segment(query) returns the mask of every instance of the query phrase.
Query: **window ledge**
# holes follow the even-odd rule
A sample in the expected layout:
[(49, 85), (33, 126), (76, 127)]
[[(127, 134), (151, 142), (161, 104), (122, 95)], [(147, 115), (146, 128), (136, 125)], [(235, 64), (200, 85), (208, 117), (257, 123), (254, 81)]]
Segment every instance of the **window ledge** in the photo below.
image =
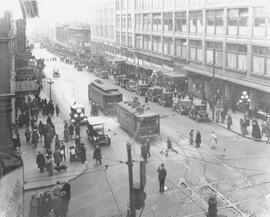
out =
[(225, 67), (226, 70), (239, 73), (243, 74), (247, 74), (247, 71), (237, 69), (228, 67)]
[[(209, 63), (205, 63), (204, 65), (211, 67), (213, 67), (213, 64)], [(215, 69), (216, 68), (222, 69), (223, 67), (218, 65), (214, 65)]]
[(187, 62), (192, 63), (198, 64), (202, 64), (202, 62), (200, 61), (195, 60), (191, 59), (187, 59)]
[(270, 74), (259, 74), (254, 72), (250, 72), (250, 75), (254, 77), (262, 78), (267, 79), (269, 80), (270, 78)]

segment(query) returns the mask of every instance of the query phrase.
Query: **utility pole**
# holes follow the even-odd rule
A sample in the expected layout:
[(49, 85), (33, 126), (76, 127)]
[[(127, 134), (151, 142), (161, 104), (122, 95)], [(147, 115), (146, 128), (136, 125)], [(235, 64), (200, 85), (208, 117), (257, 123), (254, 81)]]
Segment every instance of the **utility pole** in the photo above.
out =
[(215, 77), (215, 47), (213, 50), (213, 59), (212, 74), (212, 100), (211, 98), (212, 102), (212, 121), (214, 121), (215, 108), (216, 104), (215, 100), (214, 96), (215, 98), (215, 94), (214, 94), (216, 90), (215, 91), (216, 86)]
[(51, 85), (54, 83), (50, 78), (49, 81), (46, 82), (50, 85), (50, 91), (49, 96), (51, 101)]
[(132, 168), (133, 164), (132, 161), (131, 148), (131, 144), (129, 143), (128, 142), (126, 146), (127, 148), (127, 152), (128, 158), (127, 165), (128, 163), (129, 180), (129, 184), (130, 198), (129, 208), (130, 206), (130, 217), (136, 217), (135, 204), (135, 200), (133, 186), (133, 172)]

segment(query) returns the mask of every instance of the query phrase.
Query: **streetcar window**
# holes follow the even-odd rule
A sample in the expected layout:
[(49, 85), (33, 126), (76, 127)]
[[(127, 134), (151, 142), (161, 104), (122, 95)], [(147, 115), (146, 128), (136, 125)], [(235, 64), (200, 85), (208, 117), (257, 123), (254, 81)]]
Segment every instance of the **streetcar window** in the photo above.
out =
[(146, 117), (148, 118), (144, 118), (142, 121), (141, 125), (139, 126), (144, 127), (149, 127), (154, 126), (158, 124), (157, 119), (156, 117)]

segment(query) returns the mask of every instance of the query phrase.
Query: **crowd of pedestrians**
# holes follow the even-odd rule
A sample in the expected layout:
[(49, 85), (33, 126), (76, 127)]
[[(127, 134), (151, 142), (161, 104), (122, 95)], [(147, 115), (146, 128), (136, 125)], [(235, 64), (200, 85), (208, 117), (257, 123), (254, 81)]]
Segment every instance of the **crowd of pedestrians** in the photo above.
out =
[(52, 216), (59, 217), (65, 217), (67, 216), (68, 208), (71, 197), (71, 187), (70, 185), (67, 181), (63, 183), (57, 182), (55, 186), (50, 190), (45, 192), (41, 192), (37, 194), (32, 195), (29, 205), (30, 205), (29, 213), (29, 217), (48, 217)]

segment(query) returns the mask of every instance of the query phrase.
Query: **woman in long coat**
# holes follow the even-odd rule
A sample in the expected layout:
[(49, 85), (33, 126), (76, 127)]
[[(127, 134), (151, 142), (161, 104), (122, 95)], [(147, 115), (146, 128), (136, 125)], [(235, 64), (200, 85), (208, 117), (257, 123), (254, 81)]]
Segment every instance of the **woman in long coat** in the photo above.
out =
[(194, 129), (191, 129), (190, 133), (189, 131), (189, 144), (192, 145), (194, 144)]
[(260, 140), (262, 136), (261, 135), (261, 131), (259, 126), (257, 120), (253, 120), (252, 123), (252, 136), (255, 140), (256, 141)]
[(38, 198), (34, 195), (32, 195), (30, 202), (29, 217), (37, 217), (38, 215), (38, 211), (39, 203)]
[(97, 145), (94, 151), (93, 158), (94, 160), (95, 158), (97, 164), (98, 160), (100, 164), (102, 164), (101, 159), (101, 150), (99, 146), (100, 145)]
[(201, 135), (199, 129), (196, 134), (195, 142), (196, 146), (196, 148), (199, 148), (201, 143)]
[(84, 163), (86, 162), (86, 150), (84, 146), (84, 143), (82, 143), (80, 148), (81, 154), (81, 162)]

